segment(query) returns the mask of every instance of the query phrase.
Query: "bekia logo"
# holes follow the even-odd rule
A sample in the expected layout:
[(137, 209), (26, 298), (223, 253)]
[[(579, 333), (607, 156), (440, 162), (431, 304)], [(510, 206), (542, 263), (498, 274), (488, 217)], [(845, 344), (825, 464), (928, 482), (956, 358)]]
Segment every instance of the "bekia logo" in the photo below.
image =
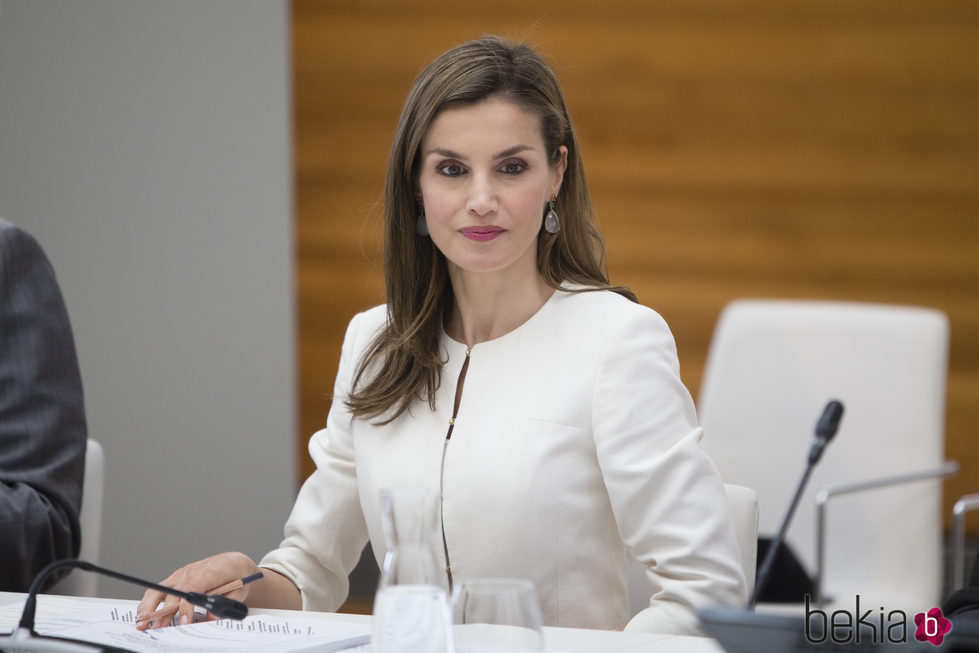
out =
[[(853, 612), (841, 609), (828, 613), (822, 610), (810, 607), (810, 595), (805, 595), (806, 618), (805, 633), (807, 641), (812, 644), (831, 642), (836, 644), (859, 643), (869, 641), (875, 644), (892, 643), (904, 643), (908, 641), (908, 618), (904, 610), (891, 610), (886, 612), (882, 605), (876, 613), (872, 608), (861, 612), (860, 595), (855, 595), (855, 608)], [(916, 629), (913, 637), (920, 642), (926, 641), (937, 647), (941, 645), (945, 637), (952, 629), (952, 624), (944, 616), (940, 608), (934, 607), (927, 611), (916, 614), (913, 619)]]
[(940, 608), (934, 607), (926, 613), (919, 613), (915, 615), (914, 620), (917, 627), (915, 634), (915, 639), (919, 641), (929, 641), (933, 646), (938, 646), (942, 644), (945, 635), (952, 630), (952, 623), (944, 617)]

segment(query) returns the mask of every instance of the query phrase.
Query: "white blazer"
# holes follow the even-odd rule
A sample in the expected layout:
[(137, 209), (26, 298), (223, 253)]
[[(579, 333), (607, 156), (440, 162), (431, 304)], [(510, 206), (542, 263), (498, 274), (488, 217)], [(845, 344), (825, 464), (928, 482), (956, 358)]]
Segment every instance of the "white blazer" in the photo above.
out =
[[(473, 347), (456, 420), (441, 472), (443, 449), (466, 347), (442, 334), (445, 363), (434, 412), (422, 401), (393, 423), (379, 427), (351, 416), (344, 406), (360, 356), (387, 317), (383, 305), (360, 314), (350, 322), (343, 347), (333, 402), (325, 428), (313, 435), (308, 446), (317, 468), (303, 486), (285, 528), (285, 540), (259, 564), (285, 574), (299, 586), (306, 609), (334, 610), (346, 599), (347, 578), (369, 536), (379, 561), (385, 551), (377, 492), (388, 485), (423, 484), (441, 487), (444, 530), (453, 579), (498, 576), (531, 578), (539, 594), (545, 625), (613, 629), (627, 624), (630, 630), (670, 633), (698, 633), (694, 610), (705, 605), (742, 603), (746, 597), (745, 580), (721, 479), (699, 444), (701, 433), (690, 396), (680, 380), (675, 344), (666, 322), (657, 313), (609, 291), (577, 293), (557, 291), (533, 317), (509, 334)], [(653, 591), (649, 607), (630, 620), (626, 574), (631, 555), (646, 564)]]

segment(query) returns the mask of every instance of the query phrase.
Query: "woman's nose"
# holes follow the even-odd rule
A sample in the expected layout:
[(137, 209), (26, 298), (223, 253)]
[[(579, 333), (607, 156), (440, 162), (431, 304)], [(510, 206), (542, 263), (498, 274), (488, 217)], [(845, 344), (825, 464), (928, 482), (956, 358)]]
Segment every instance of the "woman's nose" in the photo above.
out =
[(473, 175), (467, 205), (468, 211), (479, 216), (483, 216), (491, 213), (495, 211), (497, 207), (497, 201), (496, 188), (490, 179), (480, 175)]

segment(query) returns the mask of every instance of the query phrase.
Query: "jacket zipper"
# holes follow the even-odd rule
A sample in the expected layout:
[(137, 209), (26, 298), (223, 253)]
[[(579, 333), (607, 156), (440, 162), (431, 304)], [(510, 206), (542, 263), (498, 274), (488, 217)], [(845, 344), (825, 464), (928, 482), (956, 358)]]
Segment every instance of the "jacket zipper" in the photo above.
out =
[(444, 487), (444, 478), (446, 451), (452, 435), (461, 402), (463, 388), (470, 360), (472, 349), (467, 347), (466, 356), (458, 377), (452, 415), (449, 421), (447, 432), (444, 439), (440, 470), (440, 496), (442, 496), (443, 506), (441, 513), (441, 527), (443, 546), (446, 564), (445, 569), (447, 576), (449, 590), (451, 594), (453, 586), (452, 572), (444, 526), (444, 495), (442, 491)]

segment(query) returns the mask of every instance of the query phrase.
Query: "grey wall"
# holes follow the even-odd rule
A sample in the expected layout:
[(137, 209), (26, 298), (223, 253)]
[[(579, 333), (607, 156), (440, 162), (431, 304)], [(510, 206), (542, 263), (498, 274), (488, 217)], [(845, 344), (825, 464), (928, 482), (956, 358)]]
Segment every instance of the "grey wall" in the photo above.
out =
[[(257, 557), (277, 543), (295, 491), (294, 328), (292, 278), (288, 7), (284, 1), (206, 0), (0, 0), (0, 215), (34, 233), (56, 268), (74, 328), (85, 387), (90, 434), (106, 446), (107, 462), (102, 564), (157, 580), (179, 565), (222, 550), (237, 549)], [(112, 580), (99, 580), (102, 596), (136, 597), (142, 592)]]

